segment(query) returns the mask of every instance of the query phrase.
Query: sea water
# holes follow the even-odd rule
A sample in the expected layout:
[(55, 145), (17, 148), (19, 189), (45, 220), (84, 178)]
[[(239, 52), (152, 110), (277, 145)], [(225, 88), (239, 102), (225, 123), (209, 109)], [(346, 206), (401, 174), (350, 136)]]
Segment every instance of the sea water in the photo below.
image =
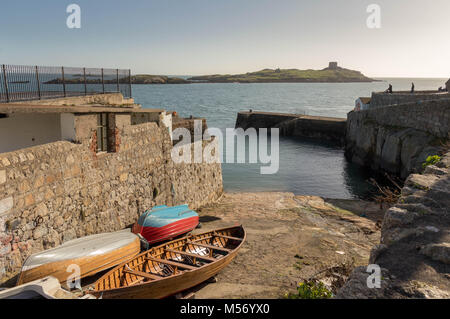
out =
[[(210, 84), (138, 85), (133, 85), (133, 96), (136, 102), (148, 108), (161, 108), (176, 112), (183, 117), (205, 117), (209, 127), (226, 128), (234, 128), (238, 112), (247, 110), (292, 113), (345, 118), (348, 112), (352, 110), (358, 97), (370, 97), (373, 91), (385, 91), (389, 83), (393, 85), (393, 90), (409, 90), (413, 81), (417, 90), (436, 90), (445, 83), (447, 79), (417, 79), (396, 78), (392, 79), (382, 79), (378, 82), (364, 83), (310, 83)], [(227, 192), (278, 191), (284, 191), (305, 195), (315, 195), (330, 198), (369, 198), (374, 190), (368, 180), (373, 173), (358, 165), (349, 162), (345, 159), (343, 149), (316, 140), (295, 138), (280, 138), (280, 165), (278, 173), (271, 175), (260, 175), (261, 164), (238, 164), (222, 163), (224, 188)]]

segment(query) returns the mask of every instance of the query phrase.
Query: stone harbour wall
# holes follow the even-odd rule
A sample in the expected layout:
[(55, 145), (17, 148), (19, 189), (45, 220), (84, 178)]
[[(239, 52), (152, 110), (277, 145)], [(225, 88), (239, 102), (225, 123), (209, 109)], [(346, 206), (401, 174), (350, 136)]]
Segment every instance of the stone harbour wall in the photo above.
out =
[(385, 106), (402, 104), (413, 103), (421, 103), (426, 102), (432, 100), (450, 100), (450, 94), (446, 93), (438, 93), (435, 91), (418, 91), (414, 93), (406, 92), (394, 92), (393, 93), (377, 92), (373, 92), (370, 103), (370, 108), (376, 108)]
[(380, 266), (382, 273), (380, 288), (369, 288), (366, 281), (370, 274), (366, 271), (367, 267), (359, 267), (354, 270), (347, 282), (337, 294), (337, 298), (370, 298), (450, 298), (450, 153), (446, 153), (437, 164), (426, 167), (423, 174), (411, 174), (407, 179), (401, 193), (399, 201), (386, 212), (382, 225), (380, 243), (372, 249), (369, 264), (374, 264)]
[(440, 101), (431, 101), (424, 103), (416, 103), (390, 106), (348, 113), (346, 136), (346, 156), (352, 161), (376, 169), (382, 169), (405, 178), (411, 173), (420, 172), (423, 163), (428, 156), (439, 154), (441, 144), (450, 138), (450, 101), (444, 100)]
[(173, 205), (187, 203), (194, 209), (218, 199), (223, 192), (221, 163), (175, 164), (171, 157), (172, 143), (167, 129), (154, 122), (136, 125), (119, 126), (115, 136), (117, 147), (115, 153), (95, 153), (96, 144), (95, 132), (91, 131), (91, 137), (83, 140), (78, 144), (64, 141), (38, 146), (0, 155), (0, 284), (17, 275), (25, 259), (31, 254), (57, 246), (68, 240), (97, 233), (115, 231), (125, 228), (135, 222), (140, 214), (155, 205)]
[(341, 146), (344, 145), (346, 129), (346, 119), (304, 115), (280, 113), (262, 112), (255, 112), (239, 112), (237, 116), (235, 127), (244, 129), (253, 128), (257, 130), (261, 128), (279, 128), (281, 136), (314, 138), (320, 140), (324, 140), (332, 142)]
[(348, 113), (348, 121), (352, 121), (371, 120), (381, 125), (394, 127), (407, 128), (412, 128), (417, 129), (441, 138), (450, 138), (450, 94), (447, 99), (435, 101), (429, 101), (409, 103), (394, 105), (390, 105), (374, 109), (370, 109), (362, 111), (352, 112)]

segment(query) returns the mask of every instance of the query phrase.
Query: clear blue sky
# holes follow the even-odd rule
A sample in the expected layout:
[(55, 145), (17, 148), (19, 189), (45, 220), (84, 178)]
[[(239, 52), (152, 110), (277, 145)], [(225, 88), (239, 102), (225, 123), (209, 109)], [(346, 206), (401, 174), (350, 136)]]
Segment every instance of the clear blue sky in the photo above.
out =
[[(238, 73), (268, 68), (323, 68), (331, 61), (338, 61), (341, 66), (359, 70), (369, 76), (450, 77), (450, 0), (423, 1), (419, 0), (313, 0), (309, 1), (293, 0), (130, 0), (126, 1), (100, 0), (29, 0), (2, 1), (0, 8), (0, 63), (17, 64), (131, 68), (134, 73), (190, 75), (218, 73)], [(82, 29), (68, 29), (66, 25), (66, 7), (72, 3), (80, 4), (82, 11)], [(374, 2), (381, 6), (381, 29), (369, 29), (366, 25), (366, 7)]]

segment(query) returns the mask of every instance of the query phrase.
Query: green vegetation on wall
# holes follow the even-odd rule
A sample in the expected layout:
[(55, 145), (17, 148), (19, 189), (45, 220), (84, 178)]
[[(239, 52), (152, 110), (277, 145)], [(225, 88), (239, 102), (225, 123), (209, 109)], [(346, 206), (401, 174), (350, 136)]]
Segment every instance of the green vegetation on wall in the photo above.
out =
[(297, 291), (296, 293), (292, 293), (286, 294), (286, 299), (328, 299), (333, 297), (333, 294), (322, 282), (314, 280), (309, 280), (298, 284)]
[(437, 155), (433, 155), (435, 156), (428, 156), (425, 162), (422, 164), (423, 168), (426, 168), (428, 166), (437, 164), (441, 159), (441, 157)]

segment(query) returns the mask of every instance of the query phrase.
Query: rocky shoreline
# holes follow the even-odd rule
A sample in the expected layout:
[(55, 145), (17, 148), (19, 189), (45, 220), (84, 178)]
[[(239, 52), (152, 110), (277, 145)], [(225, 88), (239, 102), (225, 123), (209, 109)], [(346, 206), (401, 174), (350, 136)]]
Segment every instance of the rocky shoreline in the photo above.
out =
[(407, 179), (398, 203), (387, 211), (383, 220), (380, 242), (371, 250), (370, 264), (378, 264), (382, 269), (383, 276), (380, 289), (368, 289), (366, 282), (369, 275), (366, 271), (366, 266), (356, 268), (345, 285), (338, 293), (337, 298), (450, 298), (450, 161), (450, 151), (435, 165), (431, 165), (426, 168), (423, 174), (411, 174)]

